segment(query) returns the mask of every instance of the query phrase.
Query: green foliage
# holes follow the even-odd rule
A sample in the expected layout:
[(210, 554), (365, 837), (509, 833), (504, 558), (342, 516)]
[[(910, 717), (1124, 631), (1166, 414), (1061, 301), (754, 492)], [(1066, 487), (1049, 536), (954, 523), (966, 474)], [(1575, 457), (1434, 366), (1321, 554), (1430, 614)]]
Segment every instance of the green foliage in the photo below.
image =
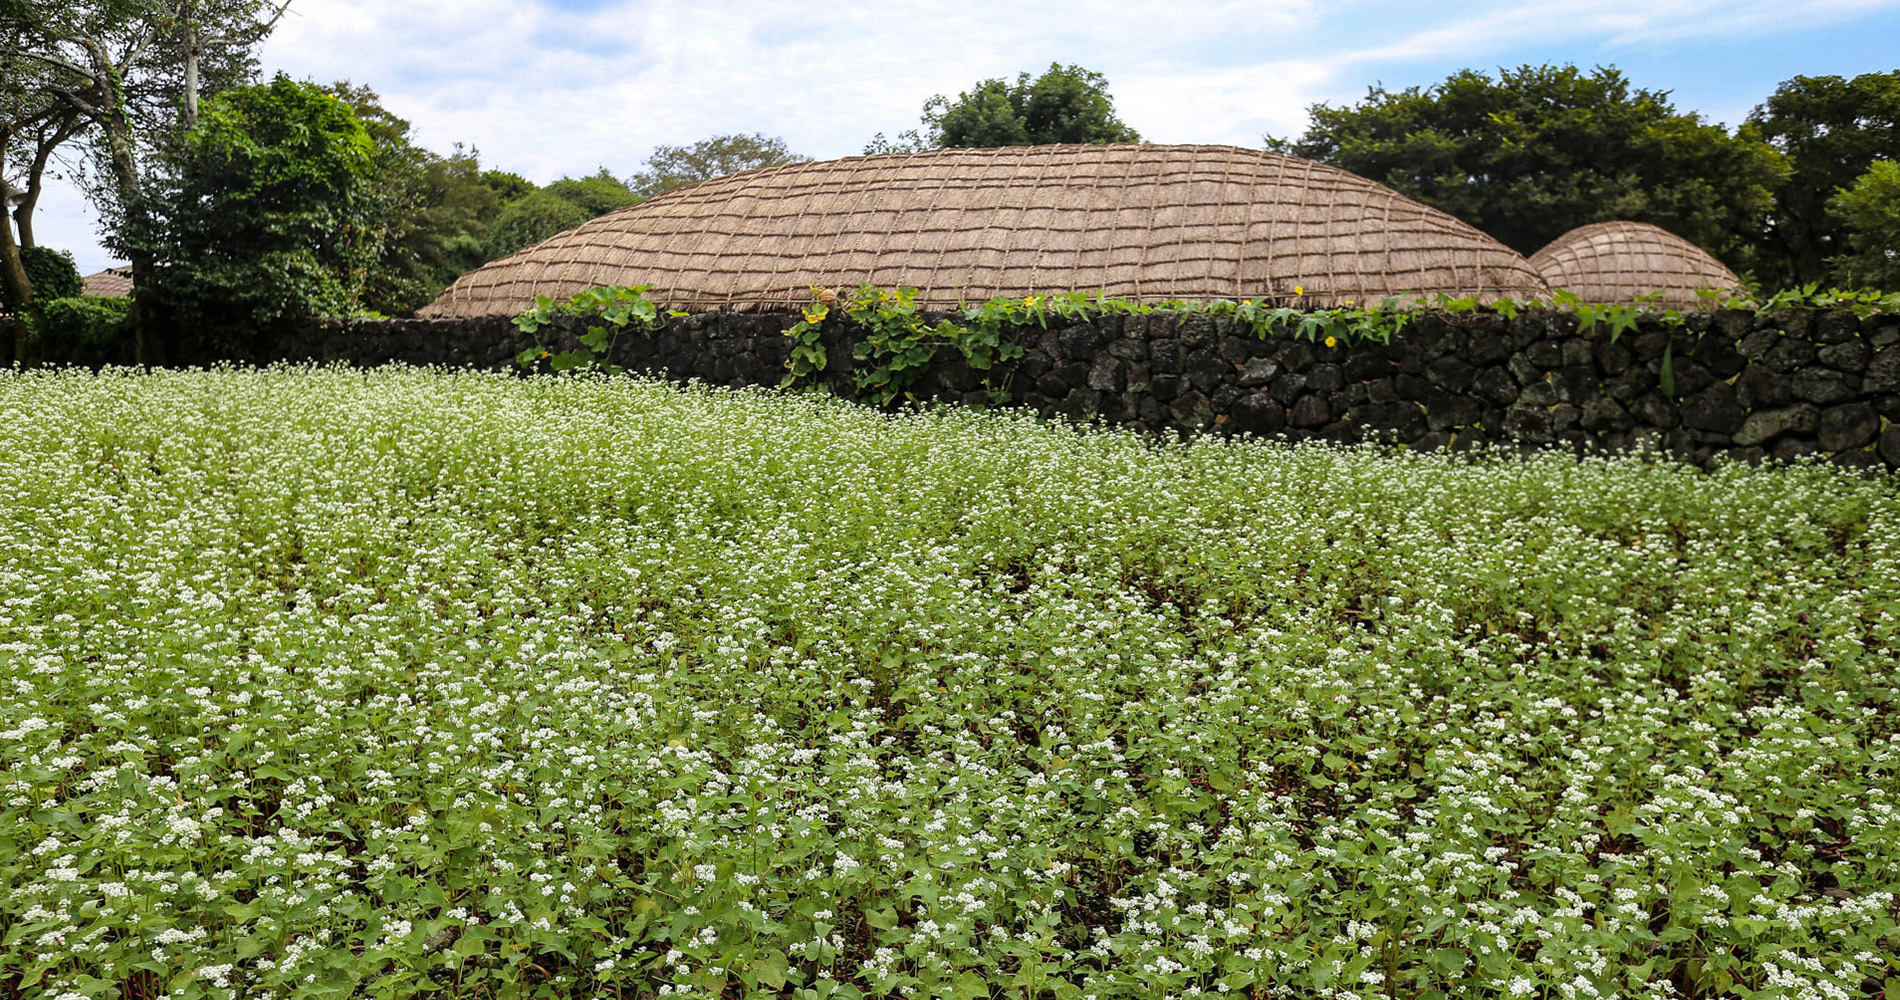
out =
[(505, 171), (492, 169), (481, 172), (480, 181), (494, 192), (500, 204), (505, 205), (536, 190), (535, 184), (520, 175)]
[(260, 336), (281, 325), (313, 317), (351, 314), (361, 307), (366, 276), (382, 253), (380, 224), (370, 186), (375, 175), (375, 143), (348, 105), (320, 88), (279, 74), (271, 83), (225, 91), (204, 104), (198, 127), (184, 137), (178, 156), (175, 187), (153, 193), (154, 232), (129, 235), (140, 240), (159, 265), (152, 294), (169, 313), (189, 353), (245, 358)]
[(612, 176), (606, 169), (602, 168), (594, 175), (581, 178), (564, 177), (548, 184), (542, 191), (570, 202), (585, 211), (589, 219), (638, 202), (643, 198), (634, 193), (626, 183)]
[(1695, 470), (1659, 460), (1414, 454), (1213, 440), (1176, 444), (962, 409), (891, 416), (817, 396), (675, 388), (647, 380), (309, 367), (160, 373), (0, 372), (0, 450), (0, 961), (0, 980), (23, 997), (770, 998), (1244, 998), (1879, 997), (1900, 961), (1894, 873), (1900, 868), (1900, 484), (1819, 466)]
[(1311, 107), (1312, 125), (1297, 143), (1269, 139), (1269, 147), (1342, 167), (1458, 217), (1526, 255), (1576, 226), (1614, 218), (1656, 223), (1738, 266), (1745, 266), (1783, 169), (1778, 155), (1749, 124), (1732, 133), (1671, 106), (1667, 93), (1633, 88), (1614, 67), (1585, 74), (1573, 66), (1524, 66), (1497, 76), (1467, 69), (1430, 88), (1411, 87), (1397, 92), (1374, 86), (1359, 105), (1335, 108), (1321, 103)]
[(1764, 252), (1755, 269), (1757, 277), (1773, 289), (1842, 278), (1830, 269), (1832, 259), (1852, 253), (1847, 218), (1830, 209), (1830, 200), (1842, 189), (1853, 187), (1877, 160), (1900, 161), (1900, 70), (1859, 75), (1850, 80), (1839, 76), (1798, 76), (1783, 83), (1749, 118), (1762, 135), (1785, 155), (1790, 170), (1776, 189), (1774, 210), (1763, 238)]
[(1847, 252), (1832, 259), (1829, 268), (1843, 284), (1900, 292), (1900, 163), (1893, 160), (1875, 161), (1851, 188), (1840, 190), (1829, 203), (1831, 217), (1838, 221), (1846, 236)]
[(584, 331), (577, 335), (578, 348), (554, 352), (544, 343), (538, 343), (518, 353), (516, 362), (529, 369), (546, 359), (553, 371), (593, 370), (615, 375), (623, 369), (610, 361), (614, 348), (622, 334), (631, 329), (647, 335), (661, 324), (658, 308), (646, 295), (651, 286), (628, 287), (599, 287), (585, 290), (559, 302), (546, 295), (537, 296), (534, 306), (515, 317), (514, 326), (525, 334), (533, 335), (565, 318), (578, 319)]
[[(82, 295), (84, 284), (70, 253), (41, 246), (18, 248), (35, 300), (49, 300)], [(18, 311), (19, 304), (14, 301), (6, 283), (0, 281), (0, 312)]]
[(939, 94), (924, 105), (923, 122), (927, 140), (910, 131), (903, 135), (904, 143), (892, 145), (880, 136), (866, 149), (866, 153), (902, 151), (907, 148), (986, 147), (1064, 143), (1104, 144), (1141, 142), (1141, 136), (1116, 117), (1105, 76), (1076, 65), (1065, 67), (1052, 63), (1047, 71), (1033, 80), (1028, 72), (1021, 73), (1013, 84), (1002, 79), (983, 80), (954, 100)]
[(132, 300), (128, 298), (75, 295), (34, 301), (37, 308), (29, 319), (29, 354), (34, 360), (58, 363), (101, 364), (117, 360), (130, 337)]
[(641, 198), (649, 198), (683, 186), (745, 170), (805, 161), (809, 158), (791, 151), (783, 139), (755, 133), (719, 135), (684, 146), (660, 145), (646, 160), (646, 169), (632, 177), (629, 187)]

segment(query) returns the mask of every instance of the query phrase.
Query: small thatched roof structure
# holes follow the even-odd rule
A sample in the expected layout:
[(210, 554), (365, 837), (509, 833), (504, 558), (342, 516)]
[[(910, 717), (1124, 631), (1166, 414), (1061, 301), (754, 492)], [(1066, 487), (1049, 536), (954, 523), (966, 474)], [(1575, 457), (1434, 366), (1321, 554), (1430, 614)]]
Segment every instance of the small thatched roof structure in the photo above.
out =
[[(1667, 308), (1695, 308), (1703, 304), (1696, 289), (1739, 290), (1742, 281), (1717, 259), (1693, 243), (1650, 223), (1611, 221), (1577, 227), (1554, 240), (1529, 259), (1551, 288), (1568, 290), (1589, 302), (1609, 304), (1644, 304)], [(1661, 291), (1660, 298), (1638, 302), (1639, 298)]]
[(461, 277), (419, 315), (444, 317), (509, 314), (528, 307), (537, 293), (561, 297), (595, 285), (652, 285), (655, 300), (674, 309), (783, 310), (810, 302), (810, 287), (915, 286), (926, 307), (949, 308), (1002, 296), (1098, 291), (1140, 301), (1269, 297), (1315, 305), (1375, 301), (1387, 295), (1442, 292), (1485, 299), (1541, 297), (1548, 290), (1522, 257), (1463, 222), (1358, 176), (1319, 163), (1263, 151), (1224, 146), (1056, 145), (934, 151), (787, 164), (714, 179), (612, 212)]
[(108, 297), (129, 297), (133, 289), (132, 272), (130, 267), (119, 267), (105, 270), (84, 277), (84, 294), (91, 296)]

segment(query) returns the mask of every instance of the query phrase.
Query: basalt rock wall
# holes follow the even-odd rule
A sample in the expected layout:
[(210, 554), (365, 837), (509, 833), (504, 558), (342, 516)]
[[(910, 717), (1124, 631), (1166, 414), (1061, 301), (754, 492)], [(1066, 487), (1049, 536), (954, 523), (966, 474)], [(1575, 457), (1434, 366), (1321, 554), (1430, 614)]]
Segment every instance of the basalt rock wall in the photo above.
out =
[[(1161, 432), (1215, 433), (1352, 442), (1372, 439), (1424, 449), (1499, 444), (1605, 451), (1652, 447), (1704, 464), (1719, 455), (1745, 460), (1817, 457), (1855, 468), (1900, 467), (1900, 317), (1859, 318), (1846, 312), (1724, 310), (1689, 315), (1680, 327), (1649, 321), (1615, 339), (1602, 330), (1579, 332), (1575, 316), (1560, 312), (1424, 315), (1386, 344), (1360, 342), (1330, 346), (1295, 337), (1256, 338), (1243, 328), (1204, 316), (1113, 316), (1023, 333), (1024, 358), (988, 372), (974, 371), (947, 347), (912, 389), (916, 397), (979, 404), (1003, 401), (1052, 415)], [(623, 335), (612, 360), (628, 369), (727, 386), (777, 386), (784, 375), (793, 315), (719, 313), (672, 318), (652, 335)], [(479, 319), (323, 322), (292, 333), (261, 358), (510, 368), (527, 341), (504, 317)], [(857, 331), (840, 323), (825, 336), (830, 365), (819, 380), (841, 395), (854, 396), (851, 346)]]

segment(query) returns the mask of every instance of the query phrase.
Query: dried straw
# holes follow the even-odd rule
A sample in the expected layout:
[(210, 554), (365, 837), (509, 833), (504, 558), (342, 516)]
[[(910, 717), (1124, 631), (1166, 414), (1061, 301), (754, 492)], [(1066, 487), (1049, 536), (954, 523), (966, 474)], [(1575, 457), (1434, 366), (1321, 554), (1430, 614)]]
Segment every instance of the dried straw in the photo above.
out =
[(1643, 300), (1640, 304), (1681, 309), (1702, 306), (1697, 289), (1732, 290), (1741, 287), (1740, 278), (1700, 247), (1655, 225), (1628, 221), (1612, 221), (1581, 226), (1559, 237), (1532, 256), (1530, 262), (1553, 289), (1562, 288), (1590, 302), (1609, 304), (1637, 304), (1642, 297), (1661, 291), (1660, 298)]
[(1079, 291), (1142, 301), (1260, 297), (1312, 306), (1374, 301), (1389, 295), (1443, 292), (1486, 300), (1543, 296), (1548, 290), (1522, 257), (1461, 221), (1337, 168), (1269, 152), (1222, 146), (1060, 145), (930, 151), (782, 165), (712, 180), (613, 212), (465, 275), (419, 314), (436, 317), (509, 314), (529, 306), (537, 293), (560, 297), (596, 285), (651, 284), (655, 300), (679, 310), (783, 310), (810, 302), (810, 287), (914, 286), (926, 307), (950, 308), (987, 299)]

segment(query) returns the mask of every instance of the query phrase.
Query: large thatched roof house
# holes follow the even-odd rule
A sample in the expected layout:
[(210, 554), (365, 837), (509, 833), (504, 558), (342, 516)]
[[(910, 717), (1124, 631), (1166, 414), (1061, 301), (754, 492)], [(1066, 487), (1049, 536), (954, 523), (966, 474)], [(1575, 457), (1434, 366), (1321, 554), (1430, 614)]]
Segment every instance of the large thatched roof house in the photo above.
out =
[(1545, 296), (1548, 288), (1522, 257), (1472, 227), (1371, 181), (1329, 166), (1269, 152), (1225, 146), (1056, 145), (936, 151), (787, 164), (715, 179), (613, 212), (462, 276), (420, 315), (445, 317), (509, 314), (529, 306), (537, 293), (560, 297), (595, 285), (652, 285), (654, 299), (670, 307), (703, 310), (785, 309), (810, 302), (810, 287), (916, 286), (921, 304), (944, 309), (1001, 296), (1097, 291), (1141, 301), (1275, 297), (1315, 305), (1374, 301), (1388, 295), (1442, 292), (1485, 299)]
[[(1666, 308), (1694, 308), (1701, 304), (1697, 289), (1729, 291), (1741, 288), (1741, 281), (1730, 269), (1697, 245), (1656, 225), (1627, 221), (1611, 221), (1582, 226), (1563, 234), (1529, 258), (1550, 288), (1567, 290), (1590, 302), (1610, 304), (1643, 304)], [(1642, 298), (1661, 291), (1659, 298)]]

